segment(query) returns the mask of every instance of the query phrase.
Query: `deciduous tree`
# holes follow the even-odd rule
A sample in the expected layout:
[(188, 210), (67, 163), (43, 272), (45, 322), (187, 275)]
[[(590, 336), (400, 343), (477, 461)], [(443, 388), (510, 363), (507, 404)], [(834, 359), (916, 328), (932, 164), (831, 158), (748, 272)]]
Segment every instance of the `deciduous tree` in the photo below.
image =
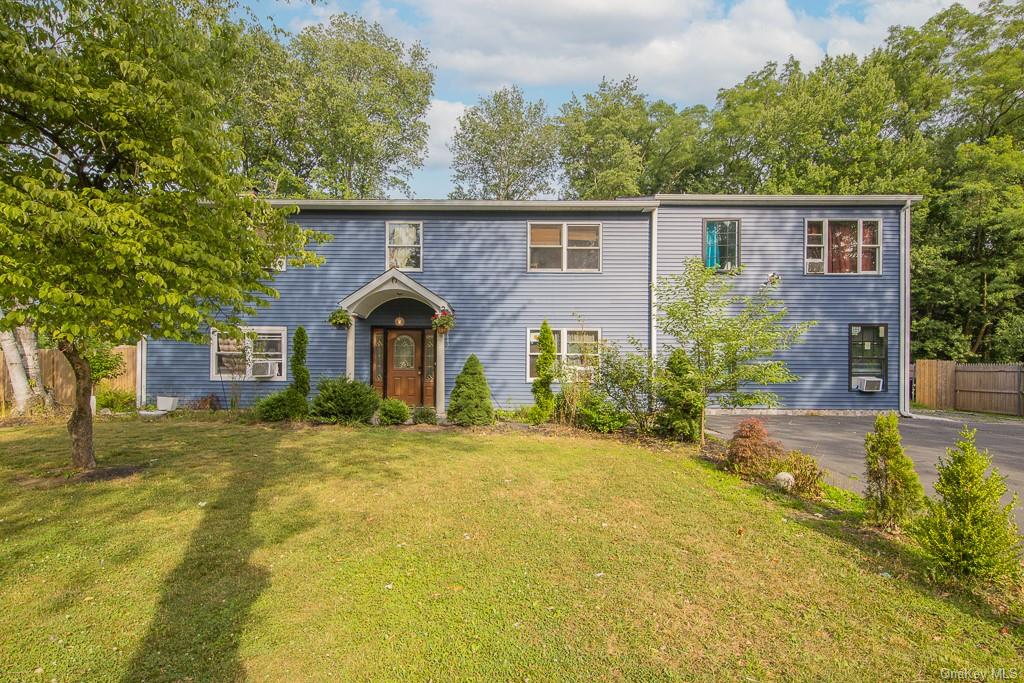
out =
[(243, 136), (246, 172), (258, 190), (270, 195), (345, 198), (384, 197), (391, 189), (409, 194), (408, 181), (413, 171), (422, 165), (429, 130), (425, 118), (433, 88), (433, 66), (429, 63), (427, 50), (418, 43), (408, 45), (388, 35), (380, 25), (350, 14), (334, 14), (327, 23), (310, 26), (293, 36), (250, 26), (242, 45), (246, 59), (245, 76), (233, 85), (233, 124)]
[(526, 100), (521, 89), (513, 86), (500, 89), (481, 99), (460, 116), (457, 129), (448, 146), (453, 156), (451, 167), (454, 189), (449, 196), (456, 199), (524, 200), (551, 193), (554, 189), (554, 177), (557, 167), (557, 145), (556, 130), (542, 100), (531, 102)]
[(312, 235), (246, 192), (238, 140), (226, 124), (224, 98), (238, 72), (240, 26), (231, 17), (231, 6), (218, 0), (0, 0), (0, 108), (0, 309), (0, 329), (12, 329), (28, 322), (53, 341), (70, 363), (76, 379), (75, 406), (69, 422), (74, 467), (94, 467), (90, 402), (93, 380), (88, 354), (99, 344), (133, 343), (142, 336), (200, 341), (211, 324), (228, 329), (275, 293), (267, 271), (276, 258), (289, 255), (297, 266), (317, 259), (304, 248)]

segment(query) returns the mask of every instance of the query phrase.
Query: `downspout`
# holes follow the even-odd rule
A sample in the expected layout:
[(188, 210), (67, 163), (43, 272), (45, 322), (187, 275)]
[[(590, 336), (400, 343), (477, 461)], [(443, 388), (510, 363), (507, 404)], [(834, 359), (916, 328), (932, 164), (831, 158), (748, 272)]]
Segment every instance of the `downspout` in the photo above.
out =
[(146, 402), (146, 380), (147, 360), (146, 356), (147, 350), (147, 341), (143, 337), (136, 345), (136, 407), (139, 409), (143, 408)]
[(650, 269), (650, 292), (649, 299), (650, 303), (649, 318), (649, 352), (652, 360), (657, 360), (657, 319), (656, 300), (658, 245), (658, 208), (654, 207), (651, 211), (650, 228)]
[(904, 417), (914, 417), (911, 411), (910, 390), (910, 354), (911, 302), (910, 281), (911, 211), (912, 201), (908, 199), (901, 210), (900, 231), (900, 354), (899, 371), (900, 381), (899, 414)]

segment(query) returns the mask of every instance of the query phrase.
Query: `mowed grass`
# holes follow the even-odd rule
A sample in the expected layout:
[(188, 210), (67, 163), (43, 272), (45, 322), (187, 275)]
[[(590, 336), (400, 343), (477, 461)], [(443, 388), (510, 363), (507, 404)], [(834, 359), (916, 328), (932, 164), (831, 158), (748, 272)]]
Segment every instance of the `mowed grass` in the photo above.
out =
[(523, 432), (272, 427), (180, 420), (156, 422), (110, 421), (96, 425), (101, 465), (147, 465), (139, 474), (117, 480), (53, 485), (52, 470), (66, 463), (67, 435), (60, 426), (0, 428), (0, 679), (7, 681), (175, 681), (722, 680), (937, 680), (942, 669), (1021, 668), (1022, 631), (1003, 614), (965, 596), (946, 595), (915, 578), (912, 556), (865, 535), (699, 462), (686, 448), (653, 450), (608, 439)]

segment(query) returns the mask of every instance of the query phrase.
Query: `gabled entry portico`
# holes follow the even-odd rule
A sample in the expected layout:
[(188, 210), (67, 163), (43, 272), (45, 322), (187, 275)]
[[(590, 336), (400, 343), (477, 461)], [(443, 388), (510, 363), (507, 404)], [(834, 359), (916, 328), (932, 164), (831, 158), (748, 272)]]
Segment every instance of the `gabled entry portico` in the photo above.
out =
[[(439, 416), (445, 415), (445, 335), (422, 327), (406, 329), (399, 325), (373, 329), (371, 381), (386, 396), (398, 398), (414, 404), (434, 405)], [(349, 312), (354, 321), (348, 328), (346, 352), (346, 376), (355, 380), (356, 356), (356, 319), (368, 320), (373, 313), (383, 305), (396, 300), (410, 300), (429, 307), (432, 311), (453, 310), (446, 300), (422, 285), (405, 273), (396, 269), (390, 269), (342, 299), (338, 305)], [(423, 396), (423, 390), (430, 391), (431, 397)]]

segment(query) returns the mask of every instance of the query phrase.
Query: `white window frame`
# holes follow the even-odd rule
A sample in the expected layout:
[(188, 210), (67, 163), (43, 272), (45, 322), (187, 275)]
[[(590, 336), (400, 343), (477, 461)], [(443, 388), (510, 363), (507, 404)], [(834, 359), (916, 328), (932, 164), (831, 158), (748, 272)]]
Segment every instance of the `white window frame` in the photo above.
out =
[[(602, 328), (562, 327), (552, 327), (552, 332), (557, 332), (559, 335), (559, 347), (556, 351), (556, 361), (563, 364), (568, 355), (567, 351), (568, 345), (568, 332), (582, 332), (597, 333), (597, 338), (596, 342), (600, 348), (602, 337)], [(530, 356), (536, 354), (531, 354), (530, 348), (531, 344), (531, 336), (534, 331), (539, 332), (540, 328), (533, 328), (528, 326), (526, 329), (525, 368), (526, 382), (531, 383), (537, 378), (530, 375)]]
[(424, 247), (424, 233), (422, 221), (400, 220), (386, 221), (385, 228), (385, 271), (392, 268), (391, 264), (390, 253), (392, 247), (401, 248), (409, 248), (408, 245), (392, 245), (390, 242), (390, 226), (394, 224), (399, 224), (416, 225), (417, 229), (420, 254), (419, 264), (419, 268), (396, 268), (403, 272), (423, 272), (425, 252)]
[[(248, 381), (271, 382), (283, 382), (288, 380), (288, 328), (284, 326), (244, 326), (239, 328), (245, 336), (243, 343), (243, 355), (246, 361), (245, 375), (221, 374), (217, 372), (218, 338), (219, 332), (215, 329), (211, 329), (209, 346), (210, 376), (210, 381)], [(251, 373), (253, 360), (251, 351), (252, 337), (261, 334), (280, 334), (282, 342), (281, 376), (266, 378), (253, 377)]]
[[(603, 223), (598, 221), (581, 221), (532, 220), (527, 222), (527, 272), (536, 273), (603, 273), (603, 247), (604, 243), (603, 230)], [(530, 263), (530, 258), (532, 247), (532, 229), (533, 225), (561, 225), (561, 268), (556, 269), (550, 268), (531, 268)], [(570, 226), (598, 226), (598, 242), (597, 249), (599, 253), (598, 269), (568, 269), (568, 253), (570, 249), (587, 250), (595, 249), (592, 247), (568, 247), (568, 231)], [(554, 248), (546, 244), (545, 248)]]
[[(804, 218), (803, 241), (803, 252), (804, 274), (814, 276), (863, 276), (880, 275), (883, 271), (882, 260), (883, 250), (882, 246), (884, 222), (881, 217), (866, 217), (839, 216), (819, 217), (813, 216)], [(856, 272), (840, 273), (830, 271), (829, 232), (829, 221), (855, 221), (857, 225), (857, 241)], [(820, 245), (808, 245), (808, 228), (810, 222), (821, 222), (823, 226), (822, 261), (822, 272), (809, 272), (808, 263), (819, 259), (807, 259), (807, 247), (816, 247)], [(871, 271), (860, 271), (863, 250), (865, 246), (863, 238), (865, 222), (873, 222), (877, 224), (877, 242), (867, 247), (877, 249), (876, 269)]]

